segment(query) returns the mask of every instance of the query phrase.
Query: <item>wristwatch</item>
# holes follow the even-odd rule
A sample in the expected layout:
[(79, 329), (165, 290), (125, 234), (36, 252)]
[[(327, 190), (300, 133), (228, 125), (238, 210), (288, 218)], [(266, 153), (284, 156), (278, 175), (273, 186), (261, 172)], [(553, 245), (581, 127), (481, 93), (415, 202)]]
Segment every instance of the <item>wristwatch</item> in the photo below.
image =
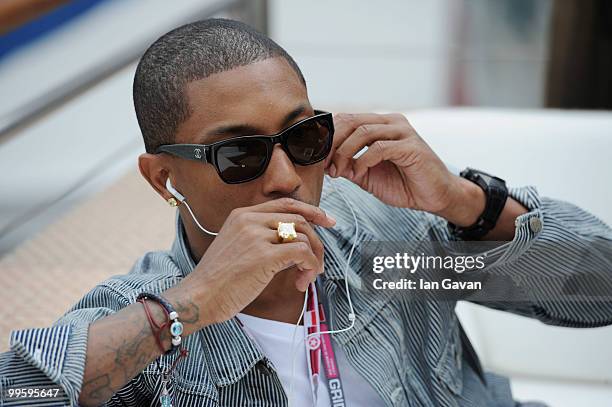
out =
[(448, 227), (451, 233), (458, 238), (466, 240), (481, 238), (494, 228), (505, 205), (508, 195), (508, 191), (505, 181), (502, 179), (472, 168), (467, 168), (460, 173), (460, 176), (477, 184), (485, 192), (486, 198), (486, 202), (484, 211), (473, 225), (465, 227), (459, 227), (449, 222)]

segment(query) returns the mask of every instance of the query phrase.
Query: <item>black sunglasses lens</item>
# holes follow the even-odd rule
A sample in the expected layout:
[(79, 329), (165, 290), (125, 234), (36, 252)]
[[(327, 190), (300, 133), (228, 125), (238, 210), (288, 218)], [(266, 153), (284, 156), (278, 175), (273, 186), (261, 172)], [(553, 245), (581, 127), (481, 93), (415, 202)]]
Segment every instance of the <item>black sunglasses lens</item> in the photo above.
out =
[(286, 146), (290, 155), (297, 164), (306, 165), (314, 163), (322, 160), (328, 155), (331, 145), (332, 131), (329, 121), (324, 118), (317, 118), (307, 121), (291, 130), (287, 137)]
[(255, 139), (247, 140), (242, 139), (235, 142), (229, 142), (219, 147), (216, 154), (216, 162), (221, 178), (228, 183), (235, 183), (242, 182), (257, 177), (262, 171), (266, 163), (268, 151), (265, 141)]

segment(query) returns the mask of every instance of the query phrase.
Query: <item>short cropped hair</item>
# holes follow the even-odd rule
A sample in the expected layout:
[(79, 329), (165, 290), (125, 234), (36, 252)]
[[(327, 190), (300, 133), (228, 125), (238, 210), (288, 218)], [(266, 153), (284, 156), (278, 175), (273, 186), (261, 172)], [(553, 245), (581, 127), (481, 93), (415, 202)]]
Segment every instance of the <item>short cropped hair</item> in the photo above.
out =
[(203, 79), (213, 74), (222, 72), (274, 57), (283, 57), (295, 71), (305, 87), (307, 85), (300, 69), (292, 58), (284, 49), (271, 39), (246, 24), (234, 20), (215, 18), (198, 21), (184, 25), (167, 33), (154, 42), (145, 52), (138, 63), (133, 84), (133, 96), (136, 114), (144, 141), (146, 151), (153, 154), (160, 145), (173, 143), (177, 129), (190, 115), (190, 110), (185, 93), (185, 86), (190, 82)]

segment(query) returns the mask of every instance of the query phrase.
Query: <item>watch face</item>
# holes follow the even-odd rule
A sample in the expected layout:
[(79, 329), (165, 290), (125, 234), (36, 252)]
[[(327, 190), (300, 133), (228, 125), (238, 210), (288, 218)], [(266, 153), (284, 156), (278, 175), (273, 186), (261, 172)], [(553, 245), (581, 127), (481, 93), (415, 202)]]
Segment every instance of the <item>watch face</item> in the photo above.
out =
[(468, 167), (460, 175), (463, 177), (474, 181), (479, 178), (483, 180), (487, 185), (490, 185), (493, 179), (497, 180), (504, 184), (506, 184), (504, 180), (498, 177), (492, 175), (486, 172)]
[(485, 173), (481, 173), (483, 172), (476, 174), (479, 176), (488, 184), (490, 184), (491, 180), (491, 176)]
[(482, 171), (473, 169), (468, 167), (459, 174), (463, 177), (475, 183), (485, 191), (487, 198), (487, 203), (484, 211), (474, 225), (463, 228), (448, 224), (450, 231), (456, 236), (463, 239), (469, 239), (480, 238), (493, 229), (502, 211), (508, 196), (506, 184), (504, 180)]

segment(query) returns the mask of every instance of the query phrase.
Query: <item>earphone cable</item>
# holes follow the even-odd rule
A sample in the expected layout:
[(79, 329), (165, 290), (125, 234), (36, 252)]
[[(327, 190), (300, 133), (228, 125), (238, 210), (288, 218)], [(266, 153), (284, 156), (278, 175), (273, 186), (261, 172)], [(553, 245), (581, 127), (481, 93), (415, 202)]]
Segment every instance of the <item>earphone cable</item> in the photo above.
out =
[(217, 236), (219, 234), (214, 232), (209, 231), (205, 228), (199, 223), (189, 205), (186, 200), (183, 200), (182, 203), (184, 203), (188, 210), (191, 215), (192, 218), (198, 227), (204, 232), (208, 234), (213, 236)]

